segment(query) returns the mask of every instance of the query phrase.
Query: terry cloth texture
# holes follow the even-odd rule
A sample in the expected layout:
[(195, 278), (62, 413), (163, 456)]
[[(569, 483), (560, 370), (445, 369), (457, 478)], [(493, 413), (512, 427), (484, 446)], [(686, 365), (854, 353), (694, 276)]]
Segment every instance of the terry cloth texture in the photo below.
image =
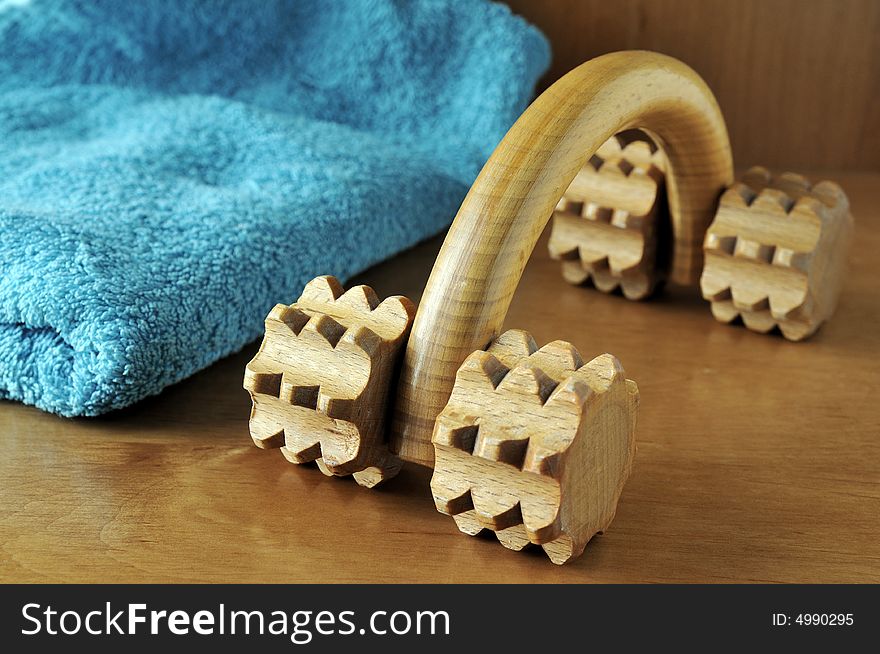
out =
[(540, 32), (502, 6), (482, 0), (128, 1), (0, 0), (0, 398), (11, 398), (66, 416), (99, 414), (152, 395), (259, 337), (264, 317), (275, 302), (292, 302), (306, 281), (321, 273), (345, 278), (445, 228), (485, 160), (526, 105), (536, 81), (549, 63), (549, 47)]

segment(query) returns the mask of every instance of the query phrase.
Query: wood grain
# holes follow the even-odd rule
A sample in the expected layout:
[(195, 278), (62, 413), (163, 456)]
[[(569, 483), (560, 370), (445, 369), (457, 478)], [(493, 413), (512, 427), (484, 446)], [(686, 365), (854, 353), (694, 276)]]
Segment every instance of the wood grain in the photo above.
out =
[(682, 283), (697, 282), (702, 268), (702, 243), (722, 190), (733, 181), (733, 166), (724, 122), (711, 93), (694, 71), (675, 59), (649, 52), (620, 52), (599, 57), (576, 68), (550, 87), (526, 109), (491, 155), (464, 200), (450, 228), (425, 289), (406, 348), (394, 412), (390, 446), (402, 459), (429, 465), (434, 457), (430, 439), (435, 419), (449, 398), (457, 368), (472, 351), (486, 347), (501, 331), (503, 320), (525, 265), (564, 191), (598, 148), (615, 133), (634, 128), (643, 128), (667, 155), (666, 186), (675, 245), (670, 279)]
[(394, 296), (381, 301), (370, 286), (358, 285), (346, 291), (334, 276), (320, 276), (309, 282), (294, 305), (277, 304), (265, 319), (265, 334), (259, 351), (247, 365), (243, 385), (250, 393), (253, 404), (249, 424), (252, 439), (259, 448), (278, 448), (288, 461), (298, 464), (314, 462), (327, 476), (352, 476), (361, 486), (372, 487), (398, 474), (401, 463), (387, 448), (386, 417), (390, 390), (416, 308), (406, 297)]
[(739, 317), (749, 329), (763, 333), (778, 327), (786, 338), (797, 341), (812, 335), (834, 312), (845, 273), (852, 238), (853, 222), (847, 197), (838, 184), (827, 180), (813, 184), (805, 177), (791, 172), (773, 176), (767, 169), (757, 167), (751, 169), (722, 196), (717, 215), (705, 237), (706, 260), (700, 284), (703, 297), (711, 302), (713, 315), (722, 322), (730, 322)]
[(433, 432), (435, 458), (431, 489), (438, 511), (452, 516), (460, 531), (473, 536), (488, 528), (506, 548), (519, 551), (530, 544), (541, 545), (553, 562), (561, 565), (581, 555), (587, 542), (611, 523), (624, 485), (631, 472), (638, 405), (638, 386), (626, 377), (621, 363), (610, 354), (603, 354), (585, 363), (576, 348), (565, 341), (554, 341), (539, 348), (527, 331), (512, 329), (499, 336), (486, 351), (472, 352), (458, 371), (450, 400), (438, 417)]
[(543, 81), (544, 87), (584, 61), (605, 53), (625, 49), (649, 49), (673, 56), (692, 66), (707, 82), (718, 99), (727, 122), (738, 167), (760, 164), (792, 170), (845, 168), (880, 170), (880, 3), (875, 0), (631, 0), (505, 0), (510, 7), (543, 29), (553, 47), (553, 66)]
[[(825, 172), (814, 177), (838, 180), (850, 198), (857, 225), (850, 270), (835, 317), (808, 342), (794, 343), (717, 323), (698, 293), (671, 287), (649, 302), (637, 303), (563, 284), (542, 240), (526, 270), (508, 314), (507, 326), (528, 329), (540, 343), (562, 338), (575, 344), (586, 359), (607, 351), (618, 355), (641, 392), (635, 463), (609, 532), (590, 541), (583, 556), (565, 567), (553, 566), (542, 552), (509, 552), (492, 539), (463, 537), (450, 519), (436, 512), (429, 488), (430, 471), (410, 465), (379, 490), (367, 491), (350, 480), (324, 477), (315, 467), (291, 465), (254, 447), (248, 435), (249, 396), (241, 387), (241, 373), (258, 344), (132, 408), (100, 418), (67, 420), (10, 402), (0, 402), (0, 581), (456, 582), (545, 582), (730, 581), (880, 582), (880, 366), (880, 297), (880, 175)], [(417, 300), (440, 245), (435, 240), (371, 270), (350, 283), (368, 283), (382, 296), (400, 293)]]
[(665, 280), (671, 244), (666, 237), (669, 219), (665, 196), (665, 155), (642, 133), (637, 130), (610, 138), (577, 174), (553, 212), (549, 249), (553, 259), (560, 259), (563, 279), (578, 286), (589, 281), (600, 292), (613, 292), (619, 288), (628, 300), (646, 299)]

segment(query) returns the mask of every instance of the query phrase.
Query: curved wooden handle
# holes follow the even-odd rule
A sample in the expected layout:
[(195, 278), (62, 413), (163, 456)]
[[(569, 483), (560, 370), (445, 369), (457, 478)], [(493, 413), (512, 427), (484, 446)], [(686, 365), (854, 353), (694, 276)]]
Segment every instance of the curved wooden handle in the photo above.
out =
[(605, 55), (579, 66), (551, 86), (525, 111), (492, 154), (465, 199), (449, 231), (426, 286), (408, 343), (397, 394), (391, 447), (404, 459), (427, 465), (433, 463), (431, 436), (435, 418), (448, 400), (458, 367), (473, 350), (484, 348), (499, 332), (527, 261), (556, 204), (578, 171), (606, 139), (627, 128), (643, 128), (664, 148), (669, 160), (667, 183), (676, 247), (671, 278), (676, 282), (693, 283), (698, 279), (702, 261), (701, 243), (721, 192), (733, 179), (732, 158), (725, 123), (711, 91), (691, 68), (672, 58), (651, 52), (633, 51)]

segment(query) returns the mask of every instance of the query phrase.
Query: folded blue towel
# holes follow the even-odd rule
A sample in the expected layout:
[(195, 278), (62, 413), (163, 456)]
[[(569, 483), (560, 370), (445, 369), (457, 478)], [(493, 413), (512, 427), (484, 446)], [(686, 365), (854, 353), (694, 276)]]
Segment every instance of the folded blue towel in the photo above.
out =
[(260, 334), (265, 313), (278, 301), (292, 302), (305, 282), (318, 274), (334, 274), (344, 279), (447, 226), (483, 162), (524, 107), (550, 56), (544, 36), (505, 7), (481, 0), (221, 1), (118, 1), (0, 0), (0, 397), (19, 400), (62, 415), (94, 415), (131, 404), (237, 350)]

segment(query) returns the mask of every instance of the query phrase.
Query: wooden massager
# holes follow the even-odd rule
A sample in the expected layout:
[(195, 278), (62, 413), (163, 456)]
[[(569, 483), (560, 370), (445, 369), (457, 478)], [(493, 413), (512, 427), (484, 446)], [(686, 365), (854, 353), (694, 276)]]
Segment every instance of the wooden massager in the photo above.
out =
[(603, 292), (619, 288), (631, 300), (649, 296), (664, 280), (700, 286), (718, 320), (741, 318), (747, 327), (764, 333), (778, 326), (784, 336), (795, 341), (813, 333), (835, 308), (852, 223), (846, 198), (838, 186), (827, 181), (812, 187), (800, 176), (753, 169), (736, 184), (726, 126), (712, 92), (692, 69), (669, 56), (642, 51), (607, 54), (579, 66), (551, 86), (524, 112), (492, 154), (464, 200), (436, 260), (419, 307), (400, 295), (380, 301), (368, 286), (345, 289), (332, 277), (320, 277), (307, 284), (296, 304), (275, 306), (267, 318), (263, 345), (246, 369), (244, 384), (253, 400), (249, 432), (259, 448), (277, 448), (293, 463), (315, 462), (324, 474), (352, 477), (368, 488), (395, 475), (404, 460), (434, 468), (431, 488), (438, 511), (452, 516), (460, 530), (471, 535), (489, 528), (505, 547), (518, 550), (530, 544), (541, 545), (554, 563), (564, 563), (581, 554), (590, 538), (608, 528), (632, 464), (639, 392), (615, 357), (607, 353), (586, 362), (572, 345), (558, 340), (539, 347), (527, 333), (517, 330), (500, 333), (504, 318), (527, 261), (549, 219), (555, 215), (550, 250), (562, 261), (564, 278), (577, 284), (590, 280)]

